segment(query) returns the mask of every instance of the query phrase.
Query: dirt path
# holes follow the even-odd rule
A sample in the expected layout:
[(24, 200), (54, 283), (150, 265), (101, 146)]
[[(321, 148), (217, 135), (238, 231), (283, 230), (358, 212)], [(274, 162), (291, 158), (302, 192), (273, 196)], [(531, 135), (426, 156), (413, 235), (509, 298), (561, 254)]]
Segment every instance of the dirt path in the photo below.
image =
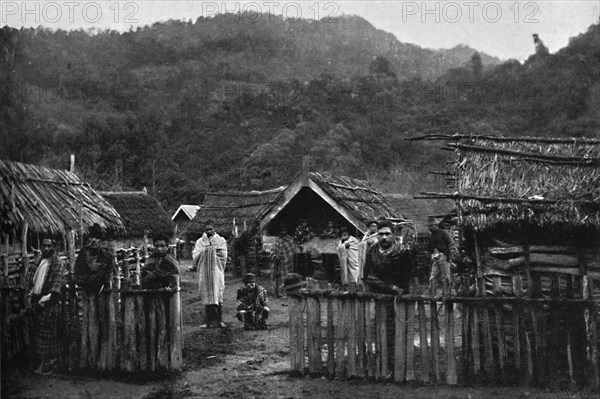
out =
[[(204, 322), (204, 307), (199, 301), (194, 273), (187, 271), (188, 264), (182, 264), (182, 303), (184, 322), (184, 369), (180, 374), (161, 381), (139, 381), (117, 376), (107, 379), (59, 374), (47, 377), (42, 377), (17, 370), (2, 370), (2, 398), (45, 398), (68, 399), (93, 398), (161, 399), (190, 398), (345, 398), (437, 398), (442, 399), (515, 398), (574, 399), (597, 398), (597, 394), (586, 392), (548, 392), (543, 390), (518, 388), (465, 388), (438, 386), (398, 385), (390, 383), (368, 382), (358, 380), (344, 381), (291, 377), (288, 372), (289, 368), (288, 350), (289, 346), (287, 300), (270, 297), (270, 331), (244, 331), (234, 316), (236, 292), (242, 281), (227, 275), (223, 316), (229, 328), (201, 330), (199, 326)], [(259, 277), (259, 283), (268, 288), (266, 277)]]

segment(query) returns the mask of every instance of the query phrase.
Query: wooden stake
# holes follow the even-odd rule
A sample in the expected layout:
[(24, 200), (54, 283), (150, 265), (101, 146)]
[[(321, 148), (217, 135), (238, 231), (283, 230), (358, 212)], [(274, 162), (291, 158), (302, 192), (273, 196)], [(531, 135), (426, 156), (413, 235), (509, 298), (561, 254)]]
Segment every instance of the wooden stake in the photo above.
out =
[(333, 378), (335, 374), (335, 346), (334, 323), (334, 314), (333, 298), (327, 298), (327, 345), (328, 349), (327, 364), (327, 370), (329, 378)]
[(434, 373), (435, 379), (437, 382), (441, 381), (441, 374), (440, 363), (441, 361), (439, 351), (440, 335), (439, 333), (440, 329), (437, 311), (437, 302), (431, 300), (430, 304), (431, 330), (431, 347)]
[(423, 300), (418, 301), (419, 327), (420, 344), (421, 354), (421, 367), (420, 380), (424, 382), (429, 382), (430, 378), (430, 367), (427, 338), (427, 319), (425, 311), (425, 304)]
[(479, 375), (481, 371), (481, 361), (480, 359), (481, 355), (479, 325), (480, 321), (479, 314), (479, 309), (476, 303), (471, 308), (472, 315), (471, 320), (471, 325), (472, 329), (471, 338), (472, 351), (473, 361), (473, 372), (475, 375)]
[(366, 357), (365, 324), (365, 304), (367, 301), (356, 299), (356, 309), (357, 313), (356, 320), (356, 340), (358, 349), (357, 364), (357, 376), (363, 379), (366, 375), (365, 367), (366, 365)]
[(410, 301), (407, 305), (407, 332), (406, 337), (407, 359), (406, 380), (408, 381), (415, 380), (415, 373), (414, 350), (415, 319), (415, 303)]
[(337, 299), (335, 302), (337, 317), (337, 321), (335, 329), (336, 341), (336, 366), (335, 375), (336, 379), (341, 379), (345, 377), (345, 328), (346, 330), (345, 321), (345, 307), (346, 306), (345, 300)]
[(182, 349), (183, 345), (182, 328), (181, 302), (180, 295), (180, 279), (178, 275), (176, 277), (176, 291), (171, 295), (169, 312), (170, 318), (169, 335), (170, 345), (170, 367), (171, 371), (180, 371), (182, 368)]
[(397, 382), (402, 382), (405, 380), (406, 368), (406, 303), (399, 300), (399, 297), (396, 297), (394, 302), (395, 306), (395, 333), (394, 368), (394, 380)]
[(446, 350), (446, 362), (447, 366), (446, 381), (449, 385), (456, 385), (457, 383), (456, 361), (455, 356), (454, 324), (454, 304), (448, 301), (446, 304), (446, 334), (445, 338)]
[(309, 374), (315, 376), (320, 375), (322, 371), (321, 340), (321, 324), (320, 303), (318, 298), (310, 297), (306, 299), (307, 301), (307, 342)]
[[(347, 303), (347, 310), (346, 323), (348, 335), (348, 362), (347, 369), (349, 378), (357, 375), (356, 354), (356, 348), (357, 344), (356, 339), (356, 299), (349, 299)], [(319, 331), (320, 334), (320, 328)]]
[(156, 308), (156, 323), (157, 329), (156, 333), (157, 353), (157, 369), (164, 371), (169, 369), (169, 353), (167, 328), (167, 324), (164, 299), (164, 294), (158, 293), (155, 298)]
[[(139, 369), (143, 371), (149, 371), (149, 355), (150, 353), (148, 341), (148, 333), (147, 328), (154, 328), (152, 327), (148, 327), (148, 318), (146, 312), (146, 301), (143, 294), (139, 293), (132, 296), (135, 301), (135, 313), (137, 316), (135, 320), (137, 345), (137, 359), (139, 363)], [(132, 358), (132, 360), (134, 367), (138, 367), (138, 363), (136, 363), (136, 354), (135, 349), (135, 345), (132, 350), (134, 351)], [(132, 337), (132, 343), (134, 338)]]
[[(134, 372), (138, 366), (133, 360), (134, 354), (138, 352), (139, 350), (136, 337), (136, 296), (129, 294), (125, 294), (121, 296), (123, 303), (123, 338), (121, 350), (121, 370), (128, 372)], [(143, 307), (138, 317), (144, 317)], [(146, 371), (141, 369), (138, 371)]]

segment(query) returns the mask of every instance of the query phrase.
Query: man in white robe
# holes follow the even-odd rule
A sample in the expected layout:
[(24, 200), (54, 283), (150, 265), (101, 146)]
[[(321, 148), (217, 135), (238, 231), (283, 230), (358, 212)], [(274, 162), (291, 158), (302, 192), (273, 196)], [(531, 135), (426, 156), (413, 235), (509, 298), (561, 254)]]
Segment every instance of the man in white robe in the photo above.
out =
[(359, 244), (358, 257), (359, 255), (359, 284), (363, 284), (364, 274), (364, 268), (366, 260), (366, 254), (369, 248), (370, 248), (378, 242), (378, 235), (377, 222), (373, 220), (368, 222), (368, 229)]
[(359, 243), (358, 239), (353, 236), (351, 236), (346, 228), (341, 228), (341, 239), (338, 245), (338, 254), (340, 259), (341, 273), (341, 282), (343, 286), (352, 283), (356, 284), (358, 282), (359, 272), (359, 260), (358, 253)]
[(193, 252), (193, 262), (197, 269), (198, 273), (199, 291), (201, 300), (205, 305), (205, 311), (206, 323), (200, 328), (209, 328), (213, 323), (217, 327), (226, 327), (222, 320), (222, 312), (223, 294), (225, 286), (224, 274), (227, 258), (227, 245), (226, 240), (215, 232), (211, 221), (205, 222), (205, 231), (201, 238), (197, 240)]

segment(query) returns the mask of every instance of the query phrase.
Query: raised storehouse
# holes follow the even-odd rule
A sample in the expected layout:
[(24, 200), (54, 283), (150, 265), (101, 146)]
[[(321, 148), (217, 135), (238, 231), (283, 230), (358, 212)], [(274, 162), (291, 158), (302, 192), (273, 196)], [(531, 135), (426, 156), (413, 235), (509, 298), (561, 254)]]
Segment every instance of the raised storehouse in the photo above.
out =
[(285, 189), (282, 187), (264, 191), (230, 192), (212, 192), (206, 193), (204, 201), (194, 218), (183, 232), (190, 238), (198, 238), (203, 232), (204, 224), (207, 220), (211, 220), (216, 231), (221, 235), (228, 238), (233, 235), (235, 229), (241, 235), (245, 225), (248, 229), (255, 221), (259, 220), (265, 211), (281, 193)]
[(448, 140), (446, 147), (455, 151), (457, 156), (452, 172), (455, 176), (457, 191), (453, 193), (423, 193), (432, 198), (451, 198), (456, 201), (460, 226), (464, 229), (470, 255), (476, 260), (479, 272), (486, 276), (488, 293), (513, 294), (512, 279), (516, 276), (524, 279), (523, 294), (531, 296), (585, 296), (592, 293), (600, 301), (600, 140), (580, 138), (566, 138), (562, 139), (465, 136), (434, 137)]
[(170, 215), (164, 210), (156, 198), (143, 191), (137, 191), (135, 192), (101, 192), (102, 196), (114, 207), (121, 216), (125, 229), (115, 234), (118, 247), (129, 247), (131, 246), (138, 247), (143, 244), (145, 235), (150, 237), (154, 234), (159, 233), (168, 237), (172, 237), (174, 233), (175, 224), (171, 219)]

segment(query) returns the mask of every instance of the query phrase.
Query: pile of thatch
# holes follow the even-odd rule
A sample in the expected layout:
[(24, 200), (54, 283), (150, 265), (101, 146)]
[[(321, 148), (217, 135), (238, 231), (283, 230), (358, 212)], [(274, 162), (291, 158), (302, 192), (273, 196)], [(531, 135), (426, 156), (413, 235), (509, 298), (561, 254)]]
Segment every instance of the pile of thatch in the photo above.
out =
[(554, 226), (591, 227), (600, 228), (600, 140), (576, 138), (563, 139), (449, 136), (450, 141), (446, 147), (457, 152), (458, 157), (454, 165), (458, 192), (451, 194), (426, 193), (436, 197), (451, 197), (458, 201), (462, 215), (462, 224), (482, 228), (502, 224), (523, 224), (543, 227)]
[(309, 178), (313, 181), (341, 206), (365, 223), (369, 221), (381, 218), (399, 220), (406, 220), (406, 217), (398, 210), (393, 207), (380, 191), (367, 182), (362, 180), (341, 176), (326, 175), (314, 172), (309, 172)]
[(260, 219), (266, 209), (271, 205), (284, 189), (284, 186), (279, 188), (263, 191), (233, 192), (212, 192), (206, 193), (204, 201), (194, 218), (185, 228), (184, 233), (193, 236), (198, 236), (202, 234), (204, 229), (204, 224), (207, 220), (211, 220), (216, 231), (223, 235), (229, 236), (233, 229), (233, 225), (234, 219), (240, 233), (243, 229), (244, 224), (249, 228), (254, 222)]
[(103, 227), (118, 231), (123, 228), (119, 215), (111, 205), (106, 201), (86, 183), (82, 182), (76, 175), (67, 171), (14, 162), (0, 160), (0, 214), (2, 225), (7, 228), (19, 229), (27, 222), (29, 231), (38, 233), (65, 234), (68, 229), (78, 230), (81, 228), (85, 231), (96, 222)]
[(146, 232), (150, 235), (159, 233), (168, 236), (173, 236), (175, 225), (168, 214), (162, 207), (156, 198), (144, 192), (101, 192), (102, 196), (115, 208), (120, 215), (125, 226), (125, 230), (116, 235), (123, 238), (142, 237)]

